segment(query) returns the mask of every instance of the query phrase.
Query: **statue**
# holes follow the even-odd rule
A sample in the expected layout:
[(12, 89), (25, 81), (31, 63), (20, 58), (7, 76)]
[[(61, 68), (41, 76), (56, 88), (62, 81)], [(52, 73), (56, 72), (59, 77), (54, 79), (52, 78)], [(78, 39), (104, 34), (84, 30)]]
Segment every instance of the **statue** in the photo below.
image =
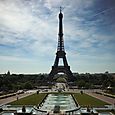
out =
[(25, 106), (24, 105), (22, 108), (22, 112), (24, 112), (25, 114), (26, 110)]

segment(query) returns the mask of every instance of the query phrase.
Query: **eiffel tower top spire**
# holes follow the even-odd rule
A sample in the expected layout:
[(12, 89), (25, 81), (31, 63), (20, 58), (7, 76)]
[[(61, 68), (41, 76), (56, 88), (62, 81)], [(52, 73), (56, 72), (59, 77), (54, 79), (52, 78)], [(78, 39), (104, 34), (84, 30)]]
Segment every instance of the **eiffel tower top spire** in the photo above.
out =
[(61, 5), (60, 8), (60, 14), (62, 10), (62, 9)]
[(63, 25), (62, 21), (63, 17), (62, 11), (62, 7), (60, 7), (59, 20), (59, 28), (58, 41), (58, 49), (56, 50), (60, 51), (64, 51), (64, 46), (63, 33)]

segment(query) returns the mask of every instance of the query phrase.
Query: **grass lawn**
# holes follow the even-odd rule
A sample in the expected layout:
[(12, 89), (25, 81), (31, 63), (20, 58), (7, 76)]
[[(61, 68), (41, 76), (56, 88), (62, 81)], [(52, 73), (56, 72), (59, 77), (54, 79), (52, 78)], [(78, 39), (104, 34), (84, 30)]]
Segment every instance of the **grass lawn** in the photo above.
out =
[(37, 105), (43, 100), (46, 95), (47, 94), (42, 93), (40, 94), (34, 94), (23, 98), (16, 101), (9, 103), (12, 105)]
[(75, 98), (80, 106), (87, 106), (87, 105), (95, 107), (101, 107), (107, 104), (109, 104), (98, 99), (93, 97), (86, 94), (75, 93), (77, 94), (73, 94)]
[[(77, 99), (77, 101), (80, 106), (85, 106), (89, 105), (90, 106), (101, 107), (105, 105), (105, 104), (109, 104), (100, 100), (90, 96), (86, 94), (75, 93), (73, 94), (75, 98), (76, 101)], [(19, 101), (15, 101), (10, 103), (12, 105), (38, 105), (40, 102), (41, 104), (41, 102), (47, 94), (43, 93), (39, 93), (41, 94), (34, 94), (23, 98), (18, 100)], [(65, 95), (69, 93), (63, 93), (61, 94), (65, 94)], [(52, 93), (55, 94), (59, 94), (57, 93)]]

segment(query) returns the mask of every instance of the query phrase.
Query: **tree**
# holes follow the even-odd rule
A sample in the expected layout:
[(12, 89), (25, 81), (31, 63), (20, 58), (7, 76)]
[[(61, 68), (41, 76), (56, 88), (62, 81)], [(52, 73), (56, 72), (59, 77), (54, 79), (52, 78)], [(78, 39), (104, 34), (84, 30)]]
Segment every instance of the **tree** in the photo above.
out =
[(91, 84), (87, 82), (86, 84), (85, 82), (85, 88), (87, 89), (91, 88)]
[(84, 80), (80, 80), (79, 82), (78, 80), (78, 87), (80, 88), (85, 87), (85, 81)]
[(60, 77), (55, 81), (58, 82), (66, 83), (67, 81), (64, 77)]
[(26, 82), (24, 86), (24, 89), (32, 89), (33, 87), (31, 83), (30, 82)]

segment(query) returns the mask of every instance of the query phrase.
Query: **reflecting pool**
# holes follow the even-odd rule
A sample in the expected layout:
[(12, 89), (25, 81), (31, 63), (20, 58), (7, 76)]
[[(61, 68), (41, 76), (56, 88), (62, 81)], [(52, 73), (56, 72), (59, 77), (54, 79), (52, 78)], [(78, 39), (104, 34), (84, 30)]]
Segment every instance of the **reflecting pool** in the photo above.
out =
[(46, 99), (42, 106), (40, 108), (41, 110), (52, 111), (53, 110), (55, 106), (60, 106), (60, 110), (64, 110), (63, 111), (76, 109), (77, 107), (72, 96), (69, 94), (49, 94)]

